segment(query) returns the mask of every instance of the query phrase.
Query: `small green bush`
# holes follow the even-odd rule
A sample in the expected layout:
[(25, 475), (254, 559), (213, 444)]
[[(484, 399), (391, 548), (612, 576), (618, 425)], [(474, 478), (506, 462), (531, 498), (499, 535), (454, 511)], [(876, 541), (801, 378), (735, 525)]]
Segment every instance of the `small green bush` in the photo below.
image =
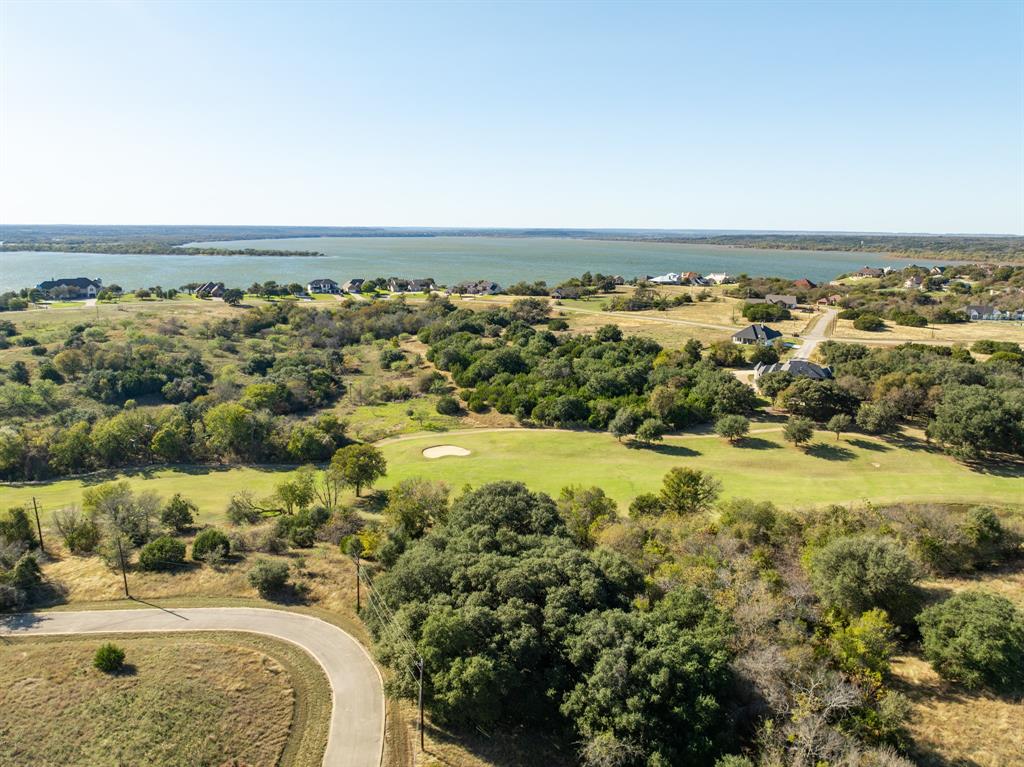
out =
[(438, 400), (436, 407), (437, 412), (442, 415), (453, 416), (458, 415), (461, 410), (458, 400), (449, 395), (443, 395)]
[(917, 619), (921, 631), (924, 654), (941, 677), (961, 683), (970, 688), (989, 686), (998, 690), (1020, 690), (1024, 684), (1024, 616), (1007, 598), (982, 592), (962, 592), (922, 611)]
[(152, 571), (170, 570), (176, 566), (184, 563), (185, 553), (185, 544), (169, 536), (162, 536), (142, 546), (139, 557), (139, 564), (142, 569)]
[(192, 525), (197, 508), (194, 504), (177, 492), (161, 510), (160, 519), (164, 525), (178, 532), (186, 529)]
[(126, 655), (124, 650), (120, 647), (111, 643), (105, 643), (98, 648), (95, 653), (93, 659), (93, 666), (104, 673), (114, 673), (122, 669)]
[(230, 553), (230, 542), (224, 533), (214, 528), (209, 528), (200, 532), (194, 539), (192, 553), (193, 560), (204, 560), (210, 557), (223, 558)]
[(288, 581), (289, 567), (284, 563), (263, 559), (259, 559), (248, 573), (248, 579), (251, 585), (263, 596), (267, 596), (284, 588)]
[(569, 326), (568, 322), (564, 319), (560, 318), (554, 318), (549, 321), (548, 326), (549, 330), (554, 331), (561, 331), (568, 330)]
[(877, 315), (869, 313), (865, 313), (858, 316), (854, 321), (854, 327), (859, 330), (870, 331), (879, 331), (885, 328), (884, 321)]

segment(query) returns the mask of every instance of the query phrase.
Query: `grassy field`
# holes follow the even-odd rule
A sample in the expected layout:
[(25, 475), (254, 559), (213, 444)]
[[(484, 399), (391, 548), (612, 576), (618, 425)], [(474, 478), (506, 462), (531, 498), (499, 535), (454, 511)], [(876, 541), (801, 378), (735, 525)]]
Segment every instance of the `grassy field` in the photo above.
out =
[[(331, 690), (319, 666), (301, 650), (286, 643), (255, 635), (203, 632), (194, 634), (24, 638), (5, 640), (0, 649), (0, 764), (45, 766), (140, 765), (287, 765), (310, 767), (320, 764), (326, 740)], [(126, 649), (128, 668), (122, 674), (107, 676), (91, 667), (92, 652), (110, 638)]]
[[(513, 430), (422, 434), (381, 444), (390, 469), (382, 487), (414, 475), (447, 481), (454, 489), (504, 479), (522, 480), (532, 488), (555, 494), (567, 484), (599, 485), (623, 506), (639, 493), (656, 491), (665, 472), (675, 466), (689, 466), (711, 472), (723, 482), (725, 496), (771, 500), (786, 508), (845, 502), (953, 501), (1003, 503), (1024, 503), (1024, 465), (1005, 465), (978, 472), (909, 437), (898, 444), (860, 435), (836, 441), (834, 435), (819, 432), (810, 448), (801, 451), (783, 441), (780, 429), (769, 427), (734, 447), (714, 436), (669, 437), (663, 445), (646, 449), (631, 447), (603, 433), (517, 429)], [(34, 495), (47, 514), (59, 508), (80, 503), (83, 487), (123, 475), (137, 490), (151, 490), (165, 497), (179, 491), (199, 504), (201, 522), (215, 521), (221, 516), (231, 494), (246, 489), (265, 495), (287, 474), (288, 468), (188, 468), (169, 468), (0, 488), (0, 507), (29, 504)], [(471, 450), (471, 456), (424, 459), (422, 449), (439, 443), (456, 445)]]
[(1024, 323), (1007, 321), (988, 321), (953, 324), (940, 324), (919, 328), (900, 326), (888, 321), (886, 329), (882, 331), (863, 331), (855, 329), (851, 320), (838, 320), (834, 336), (835, 340), (853, 342), (876, 342), (913, 341), (922, 343), (949, 344), (957, 343), (969, 346), (975, 341), (985, 339), (1024, 342)]

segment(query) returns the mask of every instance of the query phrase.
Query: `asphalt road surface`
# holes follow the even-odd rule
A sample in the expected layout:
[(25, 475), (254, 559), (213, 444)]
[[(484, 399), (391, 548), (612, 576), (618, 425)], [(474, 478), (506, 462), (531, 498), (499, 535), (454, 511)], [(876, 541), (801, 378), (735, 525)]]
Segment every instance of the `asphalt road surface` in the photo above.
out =
[(384, 729), (384, 696), (381, 676), (366, 650), (351, 636), (335, 626), (313, 617), (281, 610), (254, 608), (175, 608), (28, 613), (0, 616), (0, 635), (158, 632), (207, 630), (212, 631), (242, 631), (263, 634), (294, 643), (304, 649), (321, 664), (331, 685), (333, 700), (330, 728), (323, 764), (327, 767), (379, 767), (382, 756)]

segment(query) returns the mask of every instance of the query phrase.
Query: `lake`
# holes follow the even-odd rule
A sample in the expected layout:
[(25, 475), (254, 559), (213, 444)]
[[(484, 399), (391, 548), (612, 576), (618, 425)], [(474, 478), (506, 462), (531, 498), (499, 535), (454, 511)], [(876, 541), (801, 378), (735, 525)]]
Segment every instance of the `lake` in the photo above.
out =
[(687, 271), (780, 276), (793, 279), (805, 277), (820, 283), (865, 265), (902, 267), (911, 261), (885, 258), (885, 254), (746, 249), (707, 245), (537, 237), (337, 237), (270, 239), (197, 244), (212, 247), (312, 250), (327, 254), (323, 257), (287, 257), (124, 255), (39, 252), (0, 252), (0, 292), (31, 286), (50, 278), (86, 276), (131, 288), (152, 286), (175, 287), (191, 282), (222, 281), (229, 286), (246, 287), (255, 281), (300, 282), (326, 277), (342, 282), (353, 277), (430, 277), (445, 285), (471, 279), (490, 279), (505, 285), (521, 280), (547, 280), (550, 285), (587, 271), (630, 277)]

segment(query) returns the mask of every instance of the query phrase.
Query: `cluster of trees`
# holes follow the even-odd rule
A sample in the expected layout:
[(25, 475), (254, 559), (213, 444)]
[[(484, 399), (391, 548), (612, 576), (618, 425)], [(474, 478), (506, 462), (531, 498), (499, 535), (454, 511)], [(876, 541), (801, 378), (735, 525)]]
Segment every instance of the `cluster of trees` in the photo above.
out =
[(456, 727), (541, 726), (560, 723), (587, 765), (797, 765), (831, 763), (873, 763), (907, 767), (911, 763), (897, 754), (910, 704), (891, 686), (890, 659), (919, 639), (925, 656), (945, 678), (967, 685), (1018, 691), (1024, 683), (1024, 615), (1004, 598), (989, 594), (959, 595), (930, 605), (919, 582), (928, 574), (959, 573), (1000, 564), (1020, 554), (1021, 533), (992, 509), (903, 506), (863, 509), (834, 507), (796, 517), (765, 502), (719, 501), (720, 484), (706, 473), (678, 467), (667, 474), (660, 492), (635, 498), (625, 518), (601, 488), (566, 487), (557, 500), (507, 481), (467, 490), (450, 504), (446, 486), (412, 479), (390, 490), (380, 529), (343, 543), (349, 552), (376, 560), (385, 570), (375, 578), (375, 591), (394, 611), (393, 623), (375, 610), (365, 611), (382, 661), (398, 671), (389, 683), (395, 693), (412, 696), (416, 687), (404, 672), (421, 656), (426, 664), (425, 703), (437, 720)]
[[(616, 296), (609, 300), (606, 306), (606, 311), (645, 311), (653, 309), (664, 310), (694, 302), (693, 296), (689, 293), (679, 293), (671, 296), (658, 292), (654, 287), (647, 283), (639, 283), (630, 294)], [(708, 294), (702, 293), (697, 294), (700, 300), (706, 300)]]
[[(99, 469), (169, 462), (324, 462), (346, 443), (345, 424), (329, 413), (315, 414), (345, 392), (344, 377), (355, 369), (344, 347), (413, 332), (452, 308), (443, 301), (416, 308), (397, 301), (370, 305), (338, 306), (326, 311), (278, 305), (257, 308), (183, 332), (182, 325), (169, 321), (150, 334), (137, 333), (124, 340), (110, 340), (104, 326), (73, 326), (60, 347), (33, 346), (43, 352), (37, 365), (18, 361), (6, 367), (0, 385), (0, 479), (41, 479)], [(394, 367), (405, 357), (397, 349), (382, 351), (383, 364)], [(8, 321), (0, 327), (0, 338), (27, 339)], [(402, 391), (377, 392), (383, 400), (413, 396), (406, 386)], [(214, 360), (226, 354), (233, 362), (214, 375)]]
[[(789, 412), (824, 424), (839, 414), (854, 419), (858, 427), (869, 433), (883, 434), (895, 431), (903, 423), (913, 423), (924, 427), (928, 436), (953, 455), (965, 458), (982, 458), (1002, 454), (1024, 454), (1024, 356), (1002, 347), (982, 364), (965, 349), (923, 345), (910, 343), (886, 349), (870, 349), (866, 346), (828, 341), (819, 347), (826, 362), (833, 368), (834, 380), (817, 381), (780, 372), (764, 375), (758, 382), (760, 390)], [(997, 349), (995, 345), (983, 344), (984, 349)]]
[(499, 412), (513, 414), (523, 422), (610, 429), (619, 437), (635, 433), (645, 421), (660, 421), (662, 431), (711, 420), (726, 413), (748, 413), (757, 405), (753, 392), (710, 360), (703, 360), (701, 343), (692, 340), (680, 352), (667, 352), (649, 338), (625, 337), (616, 325), (600, 327), (594, 335), (560, 337), (549, 331), (532, 327), (546, 318), (547, 306), (536, 307), (523, 298), (510, 308), (485, 312), (455, 311), (423, 328), (419, 338), (430, 346), (426, 357), (442, 370), (450, 371), (470, 410), (484, 410), (491, 406)]

